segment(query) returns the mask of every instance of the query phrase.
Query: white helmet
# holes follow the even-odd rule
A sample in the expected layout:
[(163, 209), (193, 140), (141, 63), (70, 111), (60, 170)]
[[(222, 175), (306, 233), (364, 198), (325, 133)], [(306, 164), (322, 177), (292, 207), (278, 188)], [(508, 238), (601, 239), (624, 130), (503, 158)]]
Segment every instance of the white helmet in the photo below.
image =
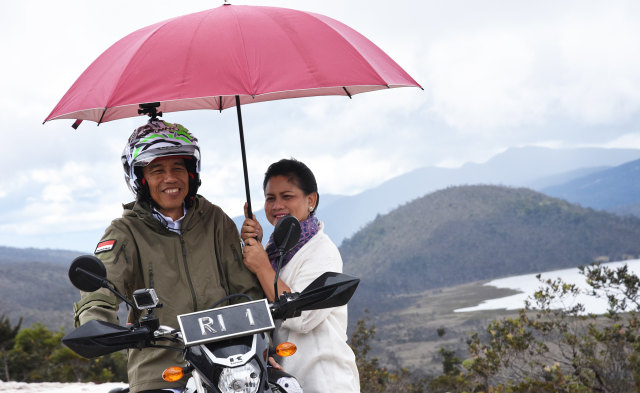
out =
[(195, 195), (200, 184), (199, 178), (200, 166), (200, 151), (197, 139), (182, 125), (169, 123), (158, 119), (151, 119), (147, 124), (136, 129), (130, 137), (123, 151), (121, 158), (127, 184), (134, 194), (138, 195), (146, 190), (148, 195), (148, 187), (142, 183), (142, 168), (150, 163), (156, 158), (174, 156), (181, 156), (186, 158), (187, 169), (190, 175), (189, 188), (189, 196)]

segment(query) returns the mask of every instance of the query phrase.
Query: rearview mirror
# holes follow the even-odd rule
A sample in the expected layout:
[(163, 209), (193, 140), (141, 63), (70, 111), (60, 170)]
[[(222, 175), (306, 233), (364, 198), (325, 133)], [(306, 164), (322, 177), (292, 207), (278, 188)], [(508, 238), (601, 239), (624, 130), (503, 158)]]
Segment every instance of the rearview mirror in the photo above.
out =
[(77, 288), (86, 292), (93, 292), (105, 286), (106, 284), (106, 269), (102, 261), (93, 255), (82, 255), (73, 260), (68, 273), (71, 283)]
[(294, 248), (298, 242), (301, 234), (301, 225), (297, 218), (291, 215), (286, 215), (278, 220), (273, 231), (273, 237), (274, 243), (280, 255), (278, 259), (274, 283), (275, 300), (278, 301), (279, 296), (278, 285), (278, 280), (282, 264), (285, 254)]
[(336, 307), (347, 304), (353, 295), (360, 281), (360, 279), (341, 273), (331, 272), (326, 272), (316, 279), (300, 293), (289, 294), (285, 293), (281, 296), (279, 301), (272, 303), (272, 310), (274, 318), (283, 319), (295, 317), (300, 315), (302, 311)]
[(303, 290), (297, 300), (302, 306), (303, 310), (308, 310), (328, 308), (341, 306), (347, 304), (353, 295), (359, 284), (360, 279), (342, 273), (330, 272), (326, 272), (316, 279)]
[(83, 255), (74, 259), (71, 264), (68, 274), (70, 280), (75, 287), (85, 292), (93, 292), (101, 288), (106, 288), (132, 308), (133, 308), (135, 321), (138, 321), (138, 309), (135, 304), (125, 297), (108, 283), (106, 269), (104, 263), (99, 259), (92, 255)]
[(287, 215), (278, 220), (274, 228), (273, 235), (274, 244), (279, 251), (285, 254), (295, 247), (299, 240), (301, 232), (301, 225), (297, 218), (291, 215)]

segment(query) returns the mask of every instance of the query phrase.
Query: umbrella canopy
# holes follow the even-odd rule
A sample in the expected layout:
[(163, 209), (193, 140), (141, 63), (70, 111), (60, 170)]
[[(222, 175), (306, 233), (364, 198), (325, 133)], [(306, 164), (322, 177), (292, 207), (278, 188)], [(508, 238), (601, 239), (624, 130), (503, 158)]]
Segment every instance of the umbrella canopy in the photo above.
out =
[(225, 109), (236, 105), (238, 95), (240, 104), (307, 96), (338, 95), (350, 96), (359, 93), (392, 87), (419, 86), (402, 68), (372, 42), (351, 28), (331, 18), (318, 14), (283, 8), (226, 4), (216, 8), (170, 19), (135, 31), (114, 44), (95, 60), (76, 81), (45, 120), (62, 119), (92, 120), (99, 123), (138, 115), (138, 108), (141, 103), (160, 102), (159, 113), (199, 109)]
[(249, 216), (251, 211), (248, 175), (240, 106), (249, 103), (298, 97), (333, 95), (351, 95), (381, 89), (409, 86), (421, 87), (399, 65), (368, 39), (349, 27), (331, 18), (313, 13), (283, 8), (224, 4), (220, 7), (167, 20), (135, 31), (114, 44), (96, 59), (76, 81), (45, 120), (76, 119), (74, 128), (84, 119), (99, 123), (146, 114), (163, 113), (188, 110), (237, 108), (244, 177)]

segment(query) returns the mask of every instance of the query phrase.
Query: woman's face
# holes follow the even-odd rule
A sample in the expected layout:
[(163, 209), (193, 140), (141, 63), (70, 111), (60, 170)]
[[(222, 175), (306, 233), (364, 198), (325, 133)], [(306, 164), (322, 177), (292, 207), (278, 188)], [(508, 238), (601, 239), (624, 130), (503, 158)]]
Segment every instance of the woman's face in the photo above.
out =
[(314, 209), (318, 195), (314, 192), (306, 196), (304, 191), (295, 184), (295, 178), (287, 176), (279, 175), (270, 178), (267, 183), (265, 190), (265, 213), (268, 220), (274, 227), (278, 220), (286, 215), (293, 215), (300, 221), (307, 219), (310, 213), (310, 207)]

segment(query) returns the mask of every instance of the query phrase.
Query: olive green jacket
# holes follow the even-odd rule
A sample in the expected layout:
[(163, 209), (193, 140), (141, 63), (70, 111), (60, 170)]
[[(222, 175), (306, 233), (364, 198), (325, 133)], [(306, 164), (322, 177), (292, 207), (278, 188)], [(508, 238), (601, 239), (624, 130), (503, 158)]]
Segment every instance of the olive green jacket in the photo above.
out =
[[(179, 328), (176, 315), (208, 309), (215, 302), (228, 294), (245, 293), (256, 299), (265, 297), (256, 277), (244, 266), (240, 238), (234, 222), (219, 208), (198, 195), (181, 224), (181, 235), (171, 231), (150, 213), (149, 207), (139, 202), (125, 205), (122, 218), (114, 220), (106, 230), (94, 254), (105, 263), (108, 279), (120, 293), (131, 299), (134, 290), (144, 288), (154, 288), (163, 306), (154, 311), (161, 325)], [(187, 379), (172, 383), (165, 382), (161, 376), (165, 368), (176, 365), (185, 366), (181, 352), (170, 350), (148, 348), (141, 350), (129, 350), (128, 373), (131, 393), (143, 390), (183, 387)], [(82, 293), (82, 299), (74, 305), (76, 326), (95, 319), (118, 323), (117, 310), (119, 300), (105, 288), (93, 293)], [(129, 311), (128, 322), (133, 322), (133, 310)]]

